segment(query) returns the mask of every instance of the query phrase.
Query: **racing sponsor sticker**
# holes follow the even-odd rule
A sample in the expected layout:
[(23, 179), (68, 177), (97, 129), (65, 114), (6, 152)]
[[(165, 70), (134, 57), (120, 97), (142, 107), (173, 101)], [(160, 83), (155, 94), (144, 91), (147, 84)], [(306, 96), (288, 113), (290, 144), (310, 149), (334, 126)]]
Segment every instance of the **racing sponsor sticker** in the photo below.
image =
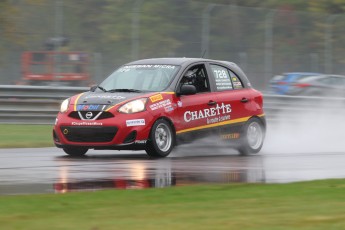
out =
[(128, 65), (123, 67), (118, 71), (123, 71), (125, 69), (133, 69), (140, 68), (144, 69), (147, 68), (151, 68), (168, 69), (174, 69), (177, 67), (173, 65), (163, 65), (155, 64), (157, 65), (146, 64), (148, 65), (143, 64), (141, 65)]
[(166, 107), (164, 108), (166, 112), (171, 112), (175, 109), (171, 106)]
[(150, 97), (151, 102), (156, 102), (162, 100), (163, 100), (163, 98), (162, 94), (158, 94)]
[(146, 144), (147, 140), (138, 140), (134, 142), (136, 143), (134, 144)]
[(76, 126), (102, 126), (103, 124), (104, 123), (96, 122), (71, 122), (71, 125)]
[(241, 82), (233, 82), (234, 86), (242, 86)]
[(118, 95), (88, 95), (90, 96), (86, 96), (85, 99), (93, 99), (91, 98), (106, 99), (121, 100), (127, 99), (126, 98), (126, 97)]
[(216, 103), (216, 107), (208, 108), (202, 110), (190, 111), (186, 111), (184, 114), (184, 118), (185, 122), (190, 122), (194, 120), (204, 119), (206, 118), (207, 125), (208, 124), (210, 124), (219, 122), (227, 120), (230, 120), (230, 114), (232, 110), (231, 105), (222, 103), (221, 105), (217, 104)]
[(172, 104), (170, 99), (165, 99), (167, 100), (160, 101), (149, 106), (151, 110), (156, 110), (162, 108), (167, 108), (172, 107)]
[(135, 119), (131, 120), (126, 120), (126, 125), (127, 127), (134, 126), (141, 126), (145, 125), (145, 119)]
[(221, 138), (224, 139), (238, 139), (240, 137), (240, 133), (232, 133), (228, 134), (225, 134), (221, 135)]
[(103, 111), (104, 105), (102, 108), (102, 105), (92, 104), (90, 105), (80, 104), (78, 105), (77, 106), (77, 111), (96, 111), (101, 109), (101, 107)]

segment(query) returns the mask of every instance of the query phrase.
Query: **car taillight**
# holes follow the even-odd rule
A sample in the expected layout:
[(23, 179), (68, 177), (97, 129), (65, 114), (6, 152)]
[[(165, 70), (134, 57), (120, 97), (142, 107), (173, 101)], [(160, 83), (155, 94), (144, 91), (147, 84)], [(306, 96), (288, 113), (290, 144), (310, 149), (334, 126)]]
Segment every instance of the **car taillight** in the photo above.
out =
[(286, 82), (280, 81), (276, 83), (279, 85), (285, 85), (289, 83)]
[(298, 83), (293, 85), (296, 87), (301, 88), (309, 87), (311, 85), (307, 83)]

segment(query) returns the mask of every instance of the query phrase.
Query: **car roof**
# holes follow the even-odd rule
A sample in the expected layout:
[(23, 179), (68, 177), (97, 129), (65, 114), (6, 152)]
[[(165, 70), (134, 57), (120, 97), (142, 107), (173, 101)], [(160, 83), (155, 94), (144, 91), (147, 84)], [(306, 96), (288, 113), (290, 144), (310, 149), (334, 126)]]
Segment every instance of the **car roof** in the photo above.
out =
[(154, 58), (137, 60), (126, 64), (124, 65), (157, 65), (179, 65), (183, 67), (186, 67), (192, 64), (203, 63), (208, 63), (221, 64), (225, 66), (229, 67), (237, 73), (242, 80), (245, 85), (251, 87), (250, 83), (246, 75), (240, 67), (236, 64), (232, 62), (221, 60), (217, 60), (201, 58), (196, 58), (178, 57), (174, 57), (172, 58)]
[(321, 75), (321, 73), (307, 72), (286, 72), (282, 74), (286, 75)]
[(233, 66), (237, 66), (235, 63), (227, 61), (219, 60), (208, 59), (200, 58), (196, 58), (178, 57), (180, 58), (174, 57), (176, 58), (154, 58), (138, 60), (128, 63), (126, 65), (145, 64), (162, 64), (181, 65), (186, 65), (191, 64), (197, 62), (217, 62)]
[(151, 59), (146, 59), (138, 60), (128, 63), (127, 64), (127, 65), (142, 64), (166, 64), (177, 65), (181, 65), (187, 63), (191, 63), (199, 61), (203, 61), (206, 59), (196, 58), (149, 58)]
[(321, 76), (335, 77), (345, 78), (345, 76), (344, 75), (330, 74), (325, 74)]
[(308, 76), (301, 81), (312, 81), (318, 79), (327, 78), (332, 77), (345, 78), (345, 76), (344, 75), (340, 75), (326, 74), (323, 74), (319, 75), (314, 75)]

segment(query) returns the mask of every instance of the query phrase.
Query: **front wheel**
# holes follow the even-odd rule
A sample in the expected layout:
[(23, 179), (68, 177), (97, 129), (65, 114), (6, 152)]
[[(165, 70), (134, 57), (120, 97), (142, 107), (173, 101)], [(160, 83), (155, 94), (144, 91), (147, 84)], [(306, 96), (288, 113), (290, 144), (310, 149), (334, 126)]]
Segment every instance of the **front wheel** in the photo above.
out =
[(64, 147), (63, 150), (65, 153), (71, 156), (81, 156), (85, 155), (88, 150), (88, 148), (82, 147), (73, 147), (75, 146), (71, 147), (71, 146), (69, 147)]
[(246, 155), (256, 153), (258, 153), (261, 149), (262, 148), (265, 136), (265, 129), (263, 123), (257, 118), (251, 118), (246, 124), (244, 127), (240, 148), (238, 149), (241, 155)]
[(175, 136), (172, 129), (170, 124), (165, 120), (161, 119), (160, 119), (156, 121), (152, 127), (147, 145), (145, 150), (149, 156), (154, 157), (164, 157), (168, 156), (174, 147), (175, 143)]

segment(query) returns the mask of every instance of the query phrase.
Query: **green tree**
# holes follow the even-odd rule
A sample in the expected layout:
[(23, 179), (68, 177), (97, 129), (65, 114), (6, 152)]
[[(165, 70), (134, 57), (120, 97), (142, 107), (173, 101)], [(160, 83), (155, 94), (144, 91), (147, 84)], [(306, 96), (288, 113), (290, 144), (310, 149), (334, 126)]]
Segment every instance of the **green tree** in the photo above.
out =
[[(0, 30), (2, 37), (2, 42), (6, 44), (11, 44), (11, 43), (19, 45), (24, 45), (25, 41), (27, 41), (27, 36), (29, 31), (33, 29), (33, 24), (29, 14), (31, 13), (33, 14), (41, 12), (39, 8), (36, 8), (36, 11), (32, 11), (28, 10), (27, 6), (40, 6), (45, 0), (24, 0), (20, 1), (10, 0), (2, 0), (0, 3), (0, 8), (1, 12), (0, 17)], [(39, 23), (45, 22), (41, 17)]]
[(15, 37), (15, 31), (16, 27), (13, 21), (11, 16), (16, 12), (15, 7), (11, 4), (9, 0), (4, 0), (0, 2), (0, 33), (2, 37), (0, 41), (0, 53), (4, 48), (5, 44), (10, 41)]
[[(132, 60), (137, 53), (139, 54), (138, 58), (143, 58), (151, 56), (153, 52), (158, 56), (167, 56), (175, 55), (174, 51), (181, 48), (183, 42), (181, 39), (187, 37), (189, 29), (187, 25), (187, 17), (191, 17), (192, 13), (188, 9), (189, 5), (188, 1), (173, 1), (161, 1), (157, 0), (151, 1), (128, 1), (120, 0), (116, 1), (108, 0), (103, 17), (103, 22), (102, 31), (103, 37), (108, 49), (121, 54), (127, 60)], [(137, 49), (132, 47), (133, 44), (141, 44)]]
[[(344, 42), (345, 44), (345, 39), (344, 35), (345, 31), (345, 0), (321, 0), (317, 1), (310, 1), (308, 9), (309, 11), (314, 12), (318, 14), (327, 14), (326, 19), (316, 25), (319, 27), (318, 33), (314, 33), (315, 37), (322, 37), (325, 41), (326, 46), (325, 50), (328, 55), (324, 57), (328, 59), (325, 61), (325, 67), (326, 71), (330, 71), (345, 74), (345, 59), (344, 55), (345, 49)], [(319, 44), (321, 46), (325, 44)]]

